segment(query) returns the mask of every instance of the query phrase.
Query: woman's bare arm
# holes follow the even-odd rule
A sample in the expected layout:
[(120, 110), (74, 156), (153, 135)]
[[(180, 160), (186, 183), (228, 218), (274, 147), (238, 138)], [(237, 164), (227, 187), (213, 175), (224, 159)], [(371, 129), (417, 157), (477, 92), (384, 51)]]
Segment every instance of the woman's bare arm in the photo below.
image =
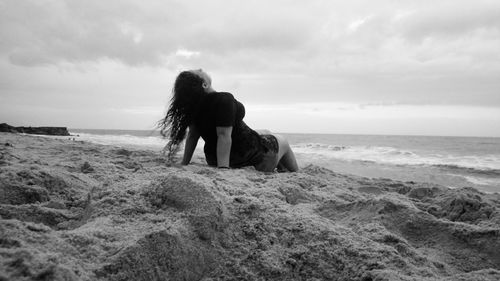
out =
[(229, 167), (230, 161), (230, 154), (232, 142), (231, 133), (232, 135), (232, 126), (227, 127), (216, 127), (217, 139), (217, 167)]
[(198, 142), (200, 135), (198, 131), (195, 126), (189, 126), (189, 129), (188, 134), (186, 140), (184, 151), (183, 159), (181, 163), (183, 165), (188, 165), (190, 162), (193, 154)]

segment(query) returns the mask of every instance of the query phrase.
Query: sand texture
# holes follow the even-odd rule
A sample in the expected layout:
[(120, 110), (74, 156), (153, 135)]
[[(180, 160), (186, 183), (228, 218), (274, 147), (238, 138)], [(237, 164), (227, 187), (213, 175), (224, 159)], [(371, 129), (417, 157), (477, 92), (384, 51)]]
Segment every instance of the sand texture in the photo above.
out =
[(159, 153), (92, 144), (67, 139), (0, 133), (0, 280), (317, 280), (500, 280), (500, 194), (483, 194), (473, 188), (451, 189), (427, 183), (401, 182), (388, 179), (372, 179), (340, 174), (314, 165), (303, 167), (299, 173), (260, 173), (251, 168), (231, 170), (218, 170), (206, 166), (201, 155), (195, 155), (194, 164), (187, 166), (167, 166)]

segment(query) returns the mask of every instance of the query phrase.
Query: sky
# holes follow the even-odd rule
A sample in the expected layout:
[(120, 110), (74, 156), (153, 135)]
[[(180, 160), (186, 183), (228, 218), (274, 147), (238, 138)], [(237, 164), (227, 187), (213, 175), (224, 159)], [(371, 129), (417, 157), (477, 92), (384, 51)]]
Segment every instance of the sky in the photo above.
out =
[(251, 1), (231, 0), (194, 1), (190, 0), (85, 0), (0, 0), (0, 121), (16, 126), (65, 126), (71, 128), (152, 130), (165, 113), (175, 78), (180, 71), (201, 68), (212, 76), (214, 90), (230, 92), (247, 107), (245, 120), (252, 128), (287, 133), (387, 134), (406, 135), (500, 136), (500, 0), (380, 0), (376, 1), (296, 0)]

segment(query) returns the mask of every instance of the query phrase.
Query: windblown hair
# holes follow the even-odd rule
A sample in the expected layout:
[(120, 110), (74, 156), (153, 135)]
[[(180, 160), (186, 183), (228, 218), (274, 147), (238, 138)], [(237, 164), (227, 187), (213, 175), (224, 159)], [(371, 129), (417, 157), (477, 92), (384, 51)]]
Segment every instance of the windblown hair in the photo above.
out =
[(163, 151), (167, 154), (167, 158), (170, 163), (179, 149), (180, 143), (184, 140), (188, 126), (192, 123), (196, 114), (201, 98), (205, 93), (202, 85), (204, 81), (201, 77), (189, 71), (182, 71), (177, 77), (174, 85), (172, 97), (170, 101), (170, 105), (164, 118), (157, 123), (162, 136), (168, 138), (169, 140)]

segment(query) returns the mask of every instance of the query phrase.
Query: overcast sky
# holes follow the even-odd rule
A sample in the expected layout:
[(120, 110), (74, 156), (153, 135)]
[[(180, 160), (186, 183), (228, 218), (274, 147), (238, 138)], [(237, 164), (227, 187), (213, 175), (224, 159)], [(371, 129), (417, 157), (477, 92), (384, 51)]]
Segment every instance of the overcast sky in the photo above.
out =
[(265, 128), (278, 132), (500, 136), (500, 1), (496, 0), (337, 1), (329, 0), (228, 1), (108, 0), (0, 0), (0, 121), (16, 125), (47, 125), (77, 128), (152, 129), (165, 111), (175, 77), (183, 69), (202, 68), (211, 75), (215, 90), (230, 92), (247, 107), (245, 121), (255, 129)]

